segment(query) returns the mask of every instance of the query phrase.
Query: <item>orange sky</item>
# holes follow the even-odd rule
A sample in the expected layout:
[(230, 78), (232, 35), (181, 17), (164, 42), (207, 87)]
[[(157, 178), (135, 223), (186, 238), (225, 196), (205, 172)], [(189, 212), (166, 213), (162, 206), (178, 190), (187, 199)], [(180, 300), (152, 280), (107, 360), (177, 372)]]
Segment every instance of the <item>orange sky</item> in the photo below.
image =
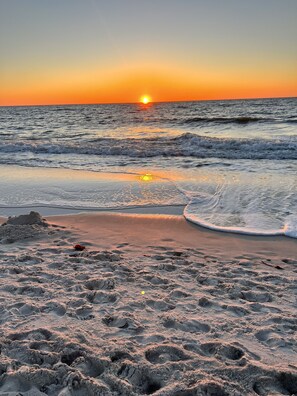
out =
[(244, 98), (265, 97), (283, 97), (297, 95), (297, 78), (289, 73), (277, 80), (274, 75), (252, 71), (240, 72), (224, 70), (214, 73), (207, 70), (193, 70), (189, 68), (179, 69), (152, 66), (147, 68), (143, 66), (131, 70), (111, 68), (103, 71), (89, 70), (77, 72), (64, 70), (45, 73), (28, 73), (23, 78), (7, 79), (1, 85), (0, 105), (15, 105), (89, 103), (113, 103), (136, 102), (144, 95), (149, 95), (153, 101), (175, 101)]
[[(293, 10), (281, 8), (275, 0), (269, 0), (270, 9), (260, 8), (254, 0), (243, 10), (232, 0), (227, 0), (228, 7), (222, 8), (221, 3), (207, 5), (199, 0), (190, 2), (191, 6), (182, 7), (177, 0), (164, 1), (173, 13), (168, 16), (168, 10), (163, 3), (158, 6), (132, 0), (127, 0), (125, 9), (115, 0), (108, 5), (89, 0), (81, 3), (62, 0), (59, 7), (53, 3), (44, 5), (32, 0), (27, 0), (26, 6), (19, 0), (0, 3), (0, 48), (2, 56), (0, 66), (0, 105), (68, 104), (75, 103), (114, 103), (137, 102), (144, 95), (149, 95), (153, 101), (172, 101), (297, 96), (297, 55), (293, 36), (297, 30), (294, 15), (297, 8), (290, 3)], [(213, 19), (216, 13), (221, 17), (214, 24)], [(249, 13), (253, 15), (257, 11), (257, 16), (250, 20)], [(150, 31), (145, 30), (145, 26), (150, 26)]]

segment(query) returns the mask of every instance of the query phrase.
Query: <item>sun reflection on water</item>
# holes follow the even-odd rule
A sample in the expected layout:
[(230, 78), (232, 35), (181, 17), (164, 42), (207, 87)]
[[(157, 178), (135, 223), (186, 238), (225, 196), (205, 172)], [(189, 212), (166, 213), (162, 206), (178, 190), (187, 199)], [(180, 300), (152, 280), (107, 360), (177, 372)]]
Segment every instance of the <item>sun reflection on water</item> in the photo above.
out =
[(140, 176), (140, 180), (146, 182), (152, 181), (154, 177), (153, 176), (152, 174), (148, 173), (145, 174)]

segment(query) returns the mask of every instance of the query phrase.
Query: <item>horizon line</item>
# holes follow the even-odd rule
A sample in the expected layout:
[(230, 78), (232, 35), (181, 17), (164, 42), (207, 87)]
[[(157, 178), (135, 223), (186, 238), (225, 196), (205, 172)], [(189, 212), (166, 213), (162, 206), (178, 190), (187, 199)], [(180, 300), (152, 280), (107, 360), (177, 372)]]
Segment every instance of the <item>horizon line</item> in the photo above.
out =
[[(149, 101), (148, 105), (154, 104), (165, 103), (181, 103), (202, 102), (225, 101), (251, 100), (277, 99), (292, 99), (297, 98), (297, 96), (278, 96), (274, 97), (258, 97), (238, 98), (234, 98), (212, 99), (199, 99), (183, 100), (153, 101)], [(84, 103), (65, 103), (43, 104), (28, 104), (6, 105), (0, 105), (0, 107), (37, 107), (58, 106), (79, 106), (112, 105), (123, 105), (128, 104), (126, 105), (132, 104), (145, 105), (140, 101), (135, 102), (106, 102)]]

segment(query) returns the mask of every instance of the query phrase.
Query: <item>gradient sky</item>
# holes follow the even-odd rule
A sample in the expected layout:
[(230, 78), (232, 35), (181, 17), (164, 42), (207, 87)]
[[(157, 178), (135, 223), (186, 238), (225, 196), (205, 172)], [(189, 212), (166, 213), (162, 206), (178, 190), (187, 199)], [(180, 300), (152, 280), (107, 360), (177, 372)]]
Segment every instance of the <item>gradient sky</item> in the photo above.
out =
[(209, 99), (264, 97), (297, 96), (297, 0), (0, 0), (0, 105), (15, 105), (81, 103), (137, 102), (142, 95), (147, 94), (155, 101), (196, 100)]

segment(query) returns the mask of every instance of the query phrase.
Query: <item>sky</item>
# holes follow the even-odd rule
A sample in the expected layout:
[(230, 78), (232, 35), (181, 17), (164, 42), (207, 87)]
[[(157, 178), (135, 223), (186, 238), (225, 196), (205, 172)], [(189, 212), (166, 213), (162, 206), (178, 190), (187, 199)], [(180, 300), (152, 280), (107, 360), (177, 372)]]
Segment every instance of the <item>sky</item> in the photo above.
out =
[(153, 101), (200, 100), (297, 96), (297, 0), (87, 0), (0, 0), (0, 105), (68, 104), (73, 103), (115, 103), (138, 102), (143, 95), (149, 95)]

